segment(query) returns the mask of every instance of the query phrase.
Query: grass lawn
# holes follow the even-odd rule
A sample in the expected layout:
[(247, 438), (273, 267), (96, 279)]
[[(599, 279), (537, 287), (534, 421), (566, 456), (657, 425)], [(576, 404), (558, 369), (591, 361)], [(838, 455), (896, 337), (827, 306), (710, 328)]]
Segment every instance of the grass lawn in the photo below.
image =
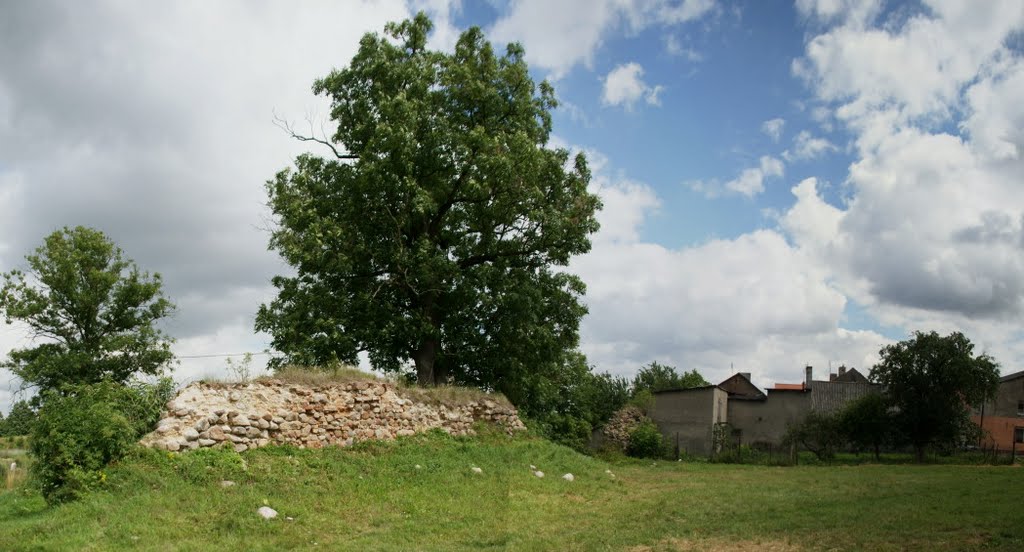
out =
[[(468, 439), (432, 434), (345, 449), (308, 450), (267, 448), (241, 454), (210, 450), (177, 455), (144, 450), (109, 471), (105, 487), (76, 503), (51, 508), (26, 487), (0, 494), (0, 549), (11, 550), (637, 550), (1024, 550), (1023, 470), (1017, 467), (879, 465), (775, 467), (665, 462), (606, 463), (535, 438), (492, 435)], [(264, 503), (280, 512), (276, 519), (265, 521), (255, 514)], [(532, 475), (530, 463), (546, 473), (544, 479)], [(571, 483), (560, 476), (569, 471), (576, 477)], [(222, 488), (222, 480), (237, 484)]]

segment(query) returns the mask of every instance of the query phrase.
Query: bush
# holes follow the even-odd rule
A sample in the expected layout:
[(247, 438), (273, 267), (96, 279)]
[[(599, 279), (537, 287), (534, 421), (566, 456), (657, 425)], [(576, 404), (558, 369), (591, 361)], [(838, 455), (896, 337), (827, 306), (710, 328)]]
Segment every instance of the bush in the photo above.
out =
[(56, 503), (72, 500), (105, 480), (104, 468), (110, 463), (121, 458), (132, 448), (136, 441), (154, 425), (159, 415), (161, 402), (172, 386), (165, 381), (157, 385), (135, 384), (129, 386), (108, 381), (94, 384), (67, 386), (58, 391), (44, 392), (41, 408), (31, 434), (30, 451), (34, 458), (33, 476), (47, 502)]
[(648, 420), (637, 426), (629, 435), (629, 441), (626, 448), (626, 454), (633, 457), (646, 458), (655, 458), (665, 456), (665, 445), (663, 437), (657, 427), (653, 422)]

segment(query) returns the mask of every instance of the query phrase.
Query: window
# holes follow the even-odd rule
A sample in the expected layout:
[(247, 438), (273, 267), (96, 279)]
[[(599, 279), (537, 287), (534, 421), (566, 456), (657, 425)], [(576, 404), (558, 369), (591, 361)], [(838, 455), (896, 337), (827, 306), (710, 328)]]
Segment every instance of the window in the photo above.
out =
[(1024, 443), (1024, 427), (1016, 427), (1014, 431), (1014, 443)]
[(1020, 416), (1024, 416), (1024, 400), (1019, 400), (1018, 402), (1017, 415)]

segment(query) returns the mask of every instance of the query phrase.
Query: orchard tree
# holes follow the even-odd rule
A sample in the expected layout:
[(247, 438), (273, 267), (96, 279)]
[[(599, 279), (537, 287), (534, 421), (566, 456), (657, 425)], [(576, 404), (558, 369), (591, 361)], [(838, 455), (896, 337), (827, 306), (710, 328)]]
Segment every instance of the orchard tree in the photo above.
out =
[(871, 369), (870, 376), (872, 380), (885, 386), (885, 392), (896, 410), (895, 422), (903, 438), (914, 447), (918, 461), (923, 461), (926, 449), (933, 445), (949, 447), (958, 444), (971, 430), (970, 409), (995, 395), (999, 379), (998, 364), (987, 354), (973, 355), (974, 346), (962, 333), (956, 332), (944, 337), (936, 333), (915, 332), (914, 338), (884, 347), (880, 352), (881, 361)]
[(38, 342), (34, 347), (12, 350), (0, 366), (11, 370), (26, 383), (37, 386), (42, 391), (59, 389), (64, 384), (88, 384), (106, 380), (123, 383), (136, 374), (159, 374), (171, 361), (170, 340), (153, 324), (173, 311), (173, 305), (162, 296), (160, 275), (142, 272), (100, 231), (80, 226), (72, 229), (64, 228), (46, 237), (43, 245), (27, 256), (28, 272), (16, 270), (3, 275), (3, 285), (0, 289), (0, 308), (8, 325), (16, 321), (26, 324)]
[(852, 444), (860, 448), (868, 448), (872, 450), (876, 461), (880, 460), (881, 447), (892, 440), (895, 434), (893, 413), (891, 412), (889, 399), (880, 393), (870, 393), (846, 405), (839, 414), (839, 420), (843, 435)]
[(278, 297), (258, 310), (256, 327), (273, 335), (273, 347), (284, 354), (271, 364), (323, 365), (338, 361), (355, 362), (358, 352), (366, 351), (375, 369), (399, 372), (412, 360), (419, 383), (429, 385), (450, 381), (509, 391), (537, 372), (561, 370), (578, 341), (578, 324), (586, 311), (580, 300), (585, 284), (563, 268), (572, 256), (590, 250), (589, 235), (597, 230), (598, 197), (586, 191), (590, 176), (584, 156), (549, 147), (554, 91), (546, 81), (536, 85), (529, 75), (522, 46), (512, 43), (499, 56), (478, 27), (462, 33), (452, 54), (426, 49), (431, 22), (422, 12), (412, 20), (386, 25), (386, 36), (366, 34), (347, 68), (336, 70), (314, 84), (314, 92), (330, 97), (336, 130), (331, 137), (298, 136), (330, 147), (328, 159), (306, 154), (268, 183), (269, 204), (277, 220), (269, 242), (295, 270), (294, 275), (273, 278)]

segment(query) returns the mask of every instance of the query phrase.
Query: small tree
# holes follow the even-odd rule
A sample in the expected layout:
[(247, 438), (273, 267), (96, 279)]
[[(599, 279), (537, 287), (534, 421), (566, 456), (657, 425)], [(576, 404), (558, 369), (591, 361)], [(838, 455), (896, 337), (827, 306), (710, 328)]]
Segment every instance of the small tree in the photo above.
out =
[(581, 353), (575, 352), (567, 355), (561, 365), (549, 365), (535, 371), (532, 377), (524, 380), (508, 398), (519, 408), (520, 413), (530, 419), (551, 440), (584, 451), (590, 440), (592, 430), (607, 421), (629, 398), (628, 382), (624, 379), (614, 377), (609, 374), (594, 374)]
[(883, 445), (891, 440), (894, 434), (894, 417), (890, 410), (889, 400), (881, 394), (873, 393), (864, 396), (849, 404), (840, 412), (839, 417), (840, 428), (844, 437), (852, 444), (860, 448), (867, 448), (872, 450), (876, 461), (880, 460), (880, 450)]
[(844, 443), (839, 417), (833, 414), (827, 414), (811, 411), (801, 423), (790, 427), (784, 439), (787, 442), (795, 443), (812, 452), (818, 459), (823, 461), (830, 460), (834, 457), (836, 452)]
[(895, 419), (905, 439), (913, 446), (918, 461), (922, 463), (928, 446), (955, 447), (968, 435), (973, 425), (970, 419), (970, 408), (994, 396), (999, 380), (998, 364), (987, 354), (973, 355), (973, 343), (958, 331), (942, 338), (936, 332), (924, 333), (915, 331), (914, 338), (884, 347), (880, 352), (881, 361), (871, 369), (871, 379), (885, 386), (886, 392), (896, 410)]
[(171, 312), (174, 306), (162, 296), (160, 275), (141, 272), (101, 231), (79, 226), (73, 229), (65, 228), (49, 235), (35, 253), (27, 256), (29, 272), (16, 270), (3, 274), (3, 285), (0, 289), (0, 308), (8, 324), (18, 321), (25, 323), (42, 342), (31, 348), (12, 350), (0, 367), (8, 368), (24, 381), (39, 387), (40, 391), (55, 390), (66, 384), (96, 383), (104, 379), (123, 383), (136, 374), (159, 374), (172, 358), (169, 339), (153, 324)]

